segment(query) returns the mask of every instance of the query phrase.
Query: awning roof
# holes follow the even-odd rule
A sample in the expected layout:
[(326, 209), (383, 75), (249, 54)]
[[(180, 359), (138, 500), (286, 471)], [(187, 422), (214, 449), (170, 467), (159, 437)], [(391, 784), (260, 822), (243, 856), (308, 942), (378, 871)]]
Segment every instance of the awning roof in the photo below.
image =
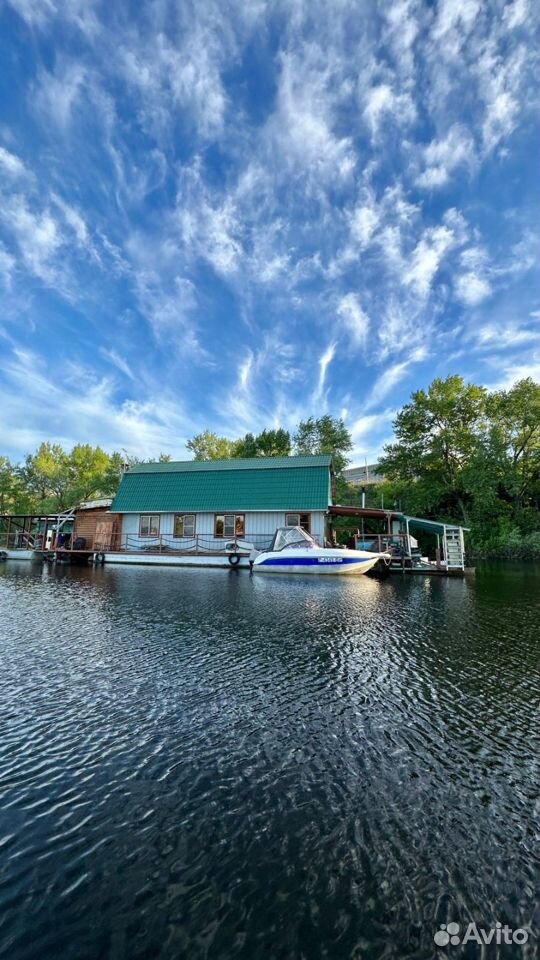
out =
[(443, 533), (445, 528), (455, 530), (469, 530), (469, 528), (459, 526), (455, 524), (442, 522), (428, 519), (414, 517), (403, 515), (403, 519), (407, 521), (411, 527), (416, 527), (427, 530), (434, 533)]
[(392, 519), (400, 519), (403, 515), (398, 512), (375, 508), (369, 508), (357, 506), (351, 506), (331, 505), (328, 509), (329, 516), (360, 517), (385, 520)]

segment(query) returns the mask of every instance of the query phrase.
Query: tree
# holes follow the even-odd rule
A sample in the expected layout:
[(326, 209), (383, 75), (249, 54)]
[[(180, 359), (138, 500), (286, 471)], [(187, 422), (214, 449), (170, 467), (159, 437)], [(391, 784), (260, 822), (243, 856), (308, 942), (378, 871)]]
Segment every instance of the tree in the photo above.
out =
[(238, 458), (253, 458), (258, 455), (257, 444), (257, 438), (252, 433), (248, 433), (243, 437), (233, 442), (233, 444), (231, 456)]
[(44, 442), (39, 447), (35, 454), (29, 454), (25, 459), (25, 463), (19, 471), (19, 476), (30, 496), (39, 510), (61, 510), (67, 507), (67, 492), (70, 482), (68, 471), (68, 456), (60, 445)]
[(75, 445), (67, 459), (67, 469), (69, 484), (66, 492), (69, 502), (65, 506), (73, 506), (81, 501), (102, 495), (104, 484), (110, 461), (109, 455), (98, 446), (94, 448), (88, 444)]
[(247, 434), (242, 438), (234, 443), (234, 456), (245, 458), (263, 456), (267, 457), (282, 456), (289, 456), (291, 452), (291, 441), (290, 434), (282, 428), (266, 430), (255, 436), (251, 433)]
[(193, 437), (186, 444), (187, 448), (193, 452), (195, 460), (207, 460), (237, 458), (252, 458), (260, 456), (288, 456), (291, 451), (291, 439), (289, 433), (280, 427), (280, 429), (264, 430), (259, 434), (248, 433), (236, 440), (230, 440), (207, 431)]
[(270, 457), (281, 456), (289, 456), (291, 452), (291, 441), (290, 434), (282, 428), (277, 429), (263, 430), (256, 438), (257, 455)]
[(324, 453), (331, 454), (336, 475), (340, 477), (350, 459), (346, 456), (353, 447), (352, 438), (344, 423), (343, 419), (325, 415), (319, 418), (311, 417), (299, 423), (294, 439), (295, 450), (296, 454), (313, 454)]
[(193, 452), (195, 460), (204, 460), (227, 459), (234, 456), (234, 442), (225, 437), (221, 437), (214, 433), (207, 430), (187, 441), (186, 445), (187, 449)]
[(487, 408), (490, 424), (487, 449), (491, 455), (491, 459), (498, 467), (499, 494), (511, 502), (515, 518), (528, 505), (531, 499), (540, 497), (540, 385), (528, 378), (515, 383), (510, 390), (493, 392), (488, 399)]
[(425, 496), (435, 504), (444, 503), (449, 509), (456, 503), (463, 520), (468, 522), (468, 499), (464, 471), (477, 449), (486, 424), (486, 388), (465, 383), (462, 377), (456, 375), (434, 380), (427, 391), (421, 390), (412, 394), (411, 400), (398, 414), (393, 425), (397, 442), (384, 446), (385, 453), (378, 466), (389, 480), (403, 480), (423, 485)]
[(29, 499), (16, 469), (6, 457), (0, 455), (0, 514), (21, 513), (29, 512)]

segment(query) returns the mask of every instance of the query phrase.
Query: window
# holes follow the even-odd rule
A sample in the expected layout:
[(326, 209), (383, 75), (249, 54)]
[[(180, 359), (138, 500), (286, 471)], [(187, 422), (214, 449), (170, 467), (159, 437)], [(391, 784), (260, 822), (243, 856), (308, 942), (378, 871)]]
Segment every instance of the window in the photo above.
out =
[(310, 533), (311, 519), (311, 515), (308, 513), (289, 513), (291, 514), (286, 514), (285, 521), (286, 526), (299, 526), (308, 533)]
[(160, 515), (140, 515), (139, 535), (142, 537), (155, 537), (159, 536), (160, 526)]
[(227, 538), (242, 537), (245, 535), (245, 514), (224, 514), (215, 516), (215, 536)]
[(174, 518), (174, 537), (182, 538), (183, 537), (194, 537), (195, 533), (195, 514), (177, 514)]

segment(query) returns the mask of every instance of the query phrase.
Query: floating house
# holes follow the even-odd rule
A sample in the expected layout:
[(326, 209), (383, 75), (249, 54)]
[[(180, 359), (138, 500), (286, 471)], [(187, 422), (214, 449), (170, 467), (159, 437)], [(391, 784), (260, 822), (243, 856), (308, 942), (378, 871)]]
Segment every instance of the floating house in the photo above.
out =
[(408, 516), (398, 511), (335, 504), (332, 460), (329, 455), (137, 464), (124, 474), (114, 499), (86, 501), (74, 509), (52, 517), (0, 517), (0, 553), (10, 558), (117, 563), (136, 563), (207, 566), (228, 566), (231, 562), (248, 568), (251, 549), (267, 550), (278, 527), (303, 527), (321, 546), (334, 540), (332, 529), (336, 518), (349, 518), (356, 531), (350, 535), (349, 546), (376, 552), (391, 552), (394, 571), (461, 575), (465, 570), (464, 528), (452, 524)]
[(126, 562), (130, 554), (145, 555), (147, 562), (166, 560), (165, 553), (174, 561), (182, 553), (204, 557), (215, 566), (228, 561), (225, 546), (230, 541), (246, 541), (261, 549), (269, 545), (276, 528), (282, 526), (301, 526), (322, 544), (325, 537), (328, 507), (332, 502), (332, 464), (330, 455), (280, 457), (138, 464), (124, 474), (109, 511), (117, 517), (117, 531), (100, 543), (96, 540), (94, 547), (106, 553), (107, 562)]

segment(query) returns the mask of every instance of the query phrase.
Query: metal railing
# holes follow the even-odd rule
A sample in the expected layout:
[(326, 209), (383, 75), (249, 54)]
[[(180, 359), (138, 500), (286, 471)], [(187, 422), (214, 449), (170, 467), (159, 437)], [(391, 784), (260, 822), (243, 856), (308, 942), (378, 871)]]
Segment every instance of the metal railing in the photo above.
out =
[(391, 549), (392, 554), (396, 556), (401, 556), (404, 551), (408, 555), (410, 552), (410, 543), (407, 534), (404, 532), (395, 534), (367, 534), (355, 536), (355, 544), (358, 549), (363, 549), (375, 552), (384, 552)]
[(43, 534), (34, 534), (18, 531), (12, 531), (9, 533), (0, 533), (0, 549), (43, 549), (44, 539)]

